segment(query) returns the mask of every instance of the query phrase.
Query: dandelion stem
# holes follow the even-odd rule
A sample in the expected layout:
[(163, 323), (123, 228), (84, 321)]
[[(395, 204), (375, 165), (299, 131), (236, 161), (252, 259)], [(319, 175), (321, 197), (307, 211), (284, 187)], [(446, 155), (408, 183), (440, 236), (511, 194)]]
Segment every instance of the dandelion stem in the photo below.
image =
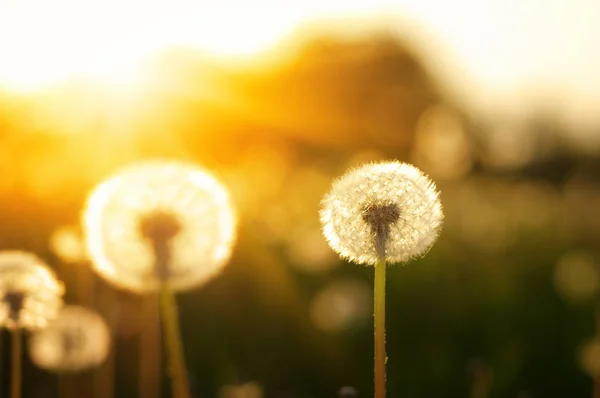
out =
[(176, 304), (174, 294), (167, 282), (162, 282), (160, 292), (160, 297), (163, 325), (168, 363), (167, 367), (171, 378), (172, 394), (172, 398), (190, 398), (185, 361), (179, 326)]
[(163, 332), (165, 340), (168, 372), (171, 378), (172, 398), (190, 398), (185, 361), (177, 311), (175, 296), (169, 285), (169, 279), (171, 271), (172, 254), (170, 245), (172, 240), (181, 232), (181, 226), (177, 217), (166, 211), (156, 211), (143, 218), (140, 224), (140, 233), (150, 241), (154, 253), (155, 261), (154, 273), (160, 282), (160, 297), (161, 317), (163, 325)]
[(374, 358), (375, 380), (375, 398), (386, 398), (386, 364), (387, 360), (385, 344), (385, 296), (386, 274), (386, 262), (384, 258), (380, 258), (375, 267), (374, 305), (374, 338), (375, 354)]
[(117, 294), (113, 289), (106, 285), (97, 284), (97, 299), (96, 305), (102, 315), (106, 318), (109, 329), (111, 343), (114, 347), (109, 350), (108, 356), (104, 362), (95, 373), (94, 387), (94, 398), (113, 398), (115, 394), (115, 389), (116, 347), (116, 337), (115, 332), (120, 309)]
[(152, 293), (143, 298), (143, 328), (140, 337), (139, 380), (139, 396), (146, 398), (159, 398), (161, 395), (162, 376), (161, 361), (161, 333), (159, 295)]
[(22, 363), (21, 365), (22, 355), (22, 333), (20, 328), (18, 326), (12, 330), (12, 335), (11, 354), (12, 358), (11, 369), (11, 398), (21, 398), (21, 371)]

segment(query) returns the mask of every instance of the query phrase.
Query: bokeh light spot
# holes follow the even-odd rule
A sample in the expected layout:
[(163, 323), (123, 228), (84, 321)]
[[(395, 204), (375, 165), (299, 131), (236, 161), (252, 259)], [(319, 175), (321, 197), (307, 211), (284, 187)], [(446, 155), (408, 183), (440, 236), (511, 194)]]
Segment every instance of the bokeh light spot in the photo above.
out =
[(65, 262), (72, 263), (76, 263), (81, 262), (87, 259), (87, 254), (81, 233), (76, 226), (61, 226), (54, 230), (50, 238), (50, 247), (53, 253), (60, 259)]
[(359, 326), (368, 320), (372, 312), (372, 290), (367, 284), (359, 280), (353, 279), (340, 279), (331, 283), (321, 290), (313, 299), (310, 306), (310, 315), (313, 322), (318, 328), (326, 332), (334, 333), (338, 333), (353, 327)]
[(597, 263), (592, 253), (583, 251), (573, 251), (567, 253), (560, 258), (557, 263), (554, 274), (554, 281), (556, 289), (565, 300), (574, 303), (580, 303), (584, 301), (593, 299), (597, 294), (600, 289), (600, 271)]

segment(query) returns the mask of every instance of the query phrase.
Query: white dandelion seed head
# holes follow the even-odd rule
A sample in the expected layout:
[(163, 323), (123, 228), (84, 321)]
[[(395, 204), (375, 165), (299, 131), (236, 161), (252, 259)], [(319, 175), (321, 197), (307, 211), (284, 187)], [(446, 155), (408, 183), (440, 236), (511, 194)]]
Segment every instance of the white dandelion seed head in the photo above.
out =
[(62, 299), (64, 288), (61, 282), (57, 280), (53, 272), (38, 258), (32, 254), (20, 251), (2, 251), (0, 255), (0, 327), (4, 326), (10, 329), (22, 328), (30, 330), (34, 330), (45, 327), (49, 321), (55, 318), (63, 304)]
[[(125, 169), (102, 184), (90, 195), (84, 215), (84, 226), (86, 243), (95, 270), (107, 280), (122, 288), (140, 292), (156, 290), (165, 279), (174, 290), (184, 290), (196, 287), (208, 281), (222, 270), (230, 256), (235, 237), (236, 219), (228, 192), (211, 174), (193, 165), (178, 162), (148, 161)], [(156, 269), (157, 256), (148, 235), (158, 236), (168, 241), (168, 271), (164, 274)]]
[(110, 334), (109, 329), (102, 317), (94, 311), (78, 306), (64, 306), (55, 319), (51, 321), (47, 327), (32, 335), (29, 341), (29, 354), (33, 363), (43, 369), (59, 372), (75, 372), (102, 365), (110, 350)]
[(324, 235), (333, 250), (345, 258), (356, 263), (375, 265), (381, 255), (390, 263), (404, 262), (416, 257), (425, 254), (437, 239), (444, 218), (438, 192), (433, 182), (418, 169), (412, 165), (394, 161), (367, 164), (351, 170), (333, 182), (331, 189), (323, 198), (320, 216)]

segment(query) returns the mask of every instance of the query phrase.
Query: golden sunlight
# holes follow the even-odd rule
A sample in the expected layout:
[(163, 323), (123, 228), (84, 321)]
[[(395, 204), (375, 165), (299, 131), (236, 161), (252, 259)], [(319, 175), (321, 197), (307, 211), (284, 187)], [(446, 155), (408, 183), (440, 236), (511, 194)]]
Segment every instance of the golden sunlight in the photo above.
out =
[(184, 46), (222, 57), (236, 57), (252, 55), (271, 46), (292, 30), (302, 19), (302, 14), (283, 7), (254, 7), (227, 5), (204, 7), (200, 3), (187, 0), (149, 2), (108, 0), (87, 2), (79, 2), (72, 0), (58, 0), (50, 2), (40, 0), (8, 1), (0, 3), (0, 52), (2, 59), (0, 66), (0, 86), (19, 92), (37, 90), (73, 79), (122, 84), (131, 81), (142, 61), (163, 49), (173, 46)]
[(268, 50), (271, 55), (279, 55), (283, 45), (275, 51), (275, 47), (300, 26), (308, 35), (318, 22), (344, 34), (355, 35), (377, 28), (386, 29), (416, 44), (421, 54), (449, 91), (454, 92), (470, 107), (488, 114), (521, 114), (541, 96), (569, 97), (563, 109), (569, 118), (581, 123), (583, 119), (596, 120), (598, 107), (600, 55), (595, 54), (595, 38), (599, 33), (600, 8), (594, 0), (585, 0), (581, 6), (562, 0), (551, 0), (544, 3), (542, 19), (538, 2), (523, 4), (517, 0), (459, 0), (446, 4), (433, 0), (308, 0), (293, 6), (258, 0), (248, 4), (239, 0), (223, 0), (217, 4), (188, 0), (124, 0), (92, 0), (84, 2), (73, 0), (1, 0), (0, 8), (0, 87), (18, 91), (35, 91), (72, 79), (121, 82), (145, 59), (168, 47), (186, 47), (234, 62), (264, 60)]

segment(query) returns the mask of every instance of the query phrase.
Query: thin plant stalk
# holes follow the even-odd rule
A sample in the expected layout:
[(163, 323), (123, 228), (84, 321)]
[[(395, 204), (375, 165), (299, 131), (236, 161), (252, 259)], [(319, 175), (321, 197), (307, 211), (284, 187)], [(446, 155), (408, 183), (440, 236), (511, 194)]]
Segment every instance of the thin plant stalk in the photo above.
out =
[(21, 328), (17, 327), (12, 330), (11, 359), (11, 398), (21, 398), (21, 387), (22, 357), (22, 333)]
[(375, 267), (374, 305), (374, 346), (375, 348), (374, 363), (375, 383), (374, 381), (375, 398), (386, 398), (386, 363), (387, 361), (385, 335), (385, 296), (386, 274), (386, 260), (381, 258)]
[(143, 298), (143, 325), (140, 338), (139, 380), (139, 396), (143, 398), (156, 398), (160, 397), (162, 388), (161, 361), (161, 338), (159, 308), (159, 298), (157, 294), (152, 293)]
[(101, 284), (97, 284), (97, 305), (101, 313), (104, 315), (109, 327), (111, 339), (111, 348), (105, 361), (95, 372), (94, 382), (94, 398), (113, 398), (115, 394), (115, 390), (116, 348), (116, 331), (119, 307), (119, 303), (117, 297), (117, 293), (109, 286)]
[(158, 211), (149, 215), (140, 222), (141, 233), (150, 241), (154, 254), (155, 261), (154, 268), (155, 275), (159, 282), (160, 317), (162, 321), (167, 360), (167, 369), (171, 380), (172, 398), (190, 398), (190, 394), (178, 316), (175, 296), (169, 284), (169, 280), (172, 258), (170, 243), (180, 233), (181, 227), (176, 217), (169, 213)]
[(171, 378), (172, 398), (190, 398), (190, 394), (182, 342), (175, 298), (173, 292), (167, 282), (162, 282), (160, 290), (161, 318), (163, 323), (163, 327), (168, 365), (168, 371)]

